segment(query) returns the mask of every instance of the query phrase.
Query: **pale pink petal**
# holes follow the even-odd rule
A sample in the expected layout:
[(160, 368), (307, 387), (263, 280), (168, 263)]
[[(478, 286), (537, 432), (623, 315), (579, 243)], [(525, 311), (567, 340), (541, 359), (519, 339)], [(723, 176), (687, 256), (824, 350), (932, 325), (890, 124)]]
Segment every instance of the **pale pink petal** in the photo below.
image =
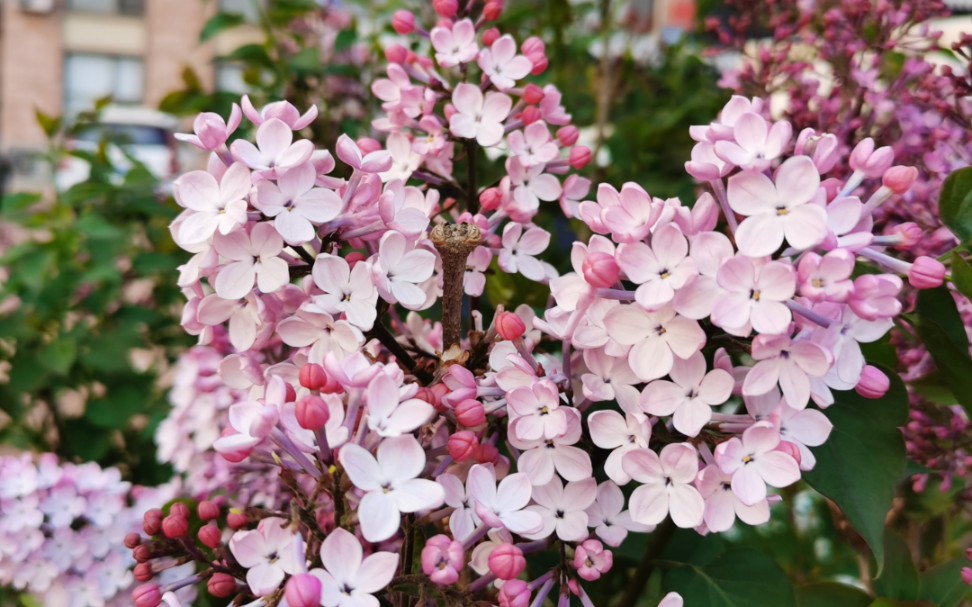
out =
[(763, 257), (773, 254), (784, 242), (784, 226), (786, 222), (773, 213), (760, 213), (747, 218), (740, 224), (735, 236), (740, 253), (749, 257)]
[(356, 578), (362, 559), (363, 550), (359, 541), (353, 534), (342, 528), (336, 527), (323, 541), (320, 552), (322, 563), (331, 575), (341, 582), (347, 582)]
[(355, 590), (372, 595), (389, 585), (396, 572), (399, 560), (399, 555), (388, 552), (377, 552), (370, 555), (363, 560), (355, 578), (357, 583)]
[(692, 528), (702, 524), (705, 505), (704, 501), (698, 491), (692, 486), (677, 483), (668, 488), (670, 516), (677, 527), (684, 528)]
[(629, 502), (629, 512), (633, 521), (647, 525), (657, 525), (668, 515), (669, 507), (669, 498), (665, 486), (660, 484), (638, 486), (632, 493)]
[(374, 457), (366, 450), (353, 443), (342, 447), (339, 454), (340, 463), (351, 481), (356, 487), (366, 491), (380, 490), (383, 477), (382, 471)]
[(770, 179), (759, 171), (746, 170), (728, 179), (727, 196), (731, 208), (742, 215), (747, 216), (764, 213), (773, 209), (778, 201), (777, 188)]
[[(400, 512), (397, 507), (395, 499), (391, 495), (379, 490), (373, 490), (364, 495), (357, 508), (357, 513), (363, 537), (370, 542), (379, 542), (389, 539), (398, 532), (400, 524)], [(346, 445), (342, 449), (347, 449), (350, 445)]]

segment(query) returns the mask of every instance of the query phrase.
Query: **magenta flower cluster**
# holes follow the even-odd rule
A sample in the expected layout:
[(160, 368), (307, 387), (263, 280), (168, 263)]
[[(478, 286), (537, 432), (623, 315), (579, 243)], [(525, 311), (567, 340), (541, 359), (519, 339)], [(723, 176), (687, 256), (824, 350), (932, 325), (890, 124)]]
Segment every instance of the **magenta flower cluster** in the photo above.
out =
[[(226, 460), (277, 468), (279, 505), (230, 511), (220, 529), (218, 508), (198, 507), (206, 525), (192, 538), (185, 507), (145, 517), (146, 540), (133, 541), (142, 585), (134, 593), (137, 607), (156, 607), (166, 588), (150, 580), (168, 558), (193, 559), (202, 570), (181, 583), (206, 579), (212, 595), (298, 607), (364, 607), (407, 586), (468, 605), (480, 599), (505, 607), (539, 605), (556, 589), (558, 605), (593, 605), (584, 587), (612, 570), (613, 552), (629, 536), (665, 523), (706, 533), (768, 522), (775, 489), (790, 486), (815, 465), (812, 449), (826, 442), (832, 425), (821, 409), (838, 405), (835, 392), (853, 390), (870, 399), (884, 396), (891, 380), (864, 360), (860, 344), (877, 340), (891, 328), (905, 279), (917, 289), (942, 285), (946, 269), (928, 256), (904, 263), (887, 252), (915, 246), (913, 230), (874, 235), (874, 210), (909, 192), (916, 170), (893, 164), (894, 152), (865, 138), (852, 149), (849, 176), (832, 177), (838, 159), (834, 136), (766, 120), (760, 99), (732, 98), (715, 122), (691, 129), (698, 144), (685, 168), (708, 190), (690, 205), (653, 197), (638, 184), (600, 185), (590, 200), (590, 181), (569, 173), (590, 161), (554, 87), (522, 82), (548, 67), (542, 42), (485, 28), (502, 10), (501, 2), (487, 2), (478, 16), (461, 12), (456, 0), (435, 0), (439, 23), (425, 32), (406, 11), (395, 15), (395, 30), (421, 39), (417, 51), (398, 45), (387, 48), (387, 75), (371, 87), (384, 109), (373, 125), (387, 141), (337, 139), (333, 156), (298, 135), (316, 116), (279, 101), (257, 111), (247, 100), (229, 116), (200, 119), (192, 142), (211, 153), (208, 169), (181, 176), (174, 192), (184, 210), (171, 227), (176, 242), (193, 254), (178, 278), (188, 298), (182, 326), (218, 351), (224, 330), (233, 351), (198, 368), (219, 369), (206, 391), (235, 397), (214, 448)], [(476, 303), (492, 273), (510, 273), (550, 286), (550, 303), (541, 315), (526, 306), (492, 310), (489, 324)], [(570, 249), (571, 272), (561, 276), (542, 257), (552, 236), (533, 222), (542, 209), (556, 210), (585, 224), (594, 235)], [(562, 561), (550, 570), (526, 572), (528, 555), (549, 549)], [(245, 117), (255, 129), (255, 141), (229, 139)], [(476, 181), (485, 160), (497, 179), (485, 187)], [(468, 327), (461, 325), (463, 295), (473, 298)], [(676, 607), (682, 598), (671, 594), (661, 604)], [(870, 273), (855, 274), (857, 263), (873, 266)]]

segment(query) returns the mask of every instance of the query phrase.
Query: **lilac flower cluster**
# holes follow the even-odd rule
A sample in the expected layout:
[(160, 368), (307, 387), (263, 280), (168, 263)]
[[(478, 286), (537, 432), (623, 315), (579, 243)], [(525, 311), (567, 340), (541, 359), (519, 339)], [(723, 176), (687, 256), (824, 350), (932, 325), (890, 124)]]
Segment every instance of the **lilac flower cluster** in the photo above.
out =
[[(490, 1), (476, 15), (453, 0), (435, 0), (439, 23), (425, 32), (406, 11), (396, 14), (393, 27), (421, 42), (389, 47), (387, 77), (373, 84), (385, 112), (372, 123), (389, 134), (385, 143), (339, 137), (334, 156), (298, 136), (316, 115), (280, 101), (257, 111), (245, 98), (226, 121), (215, 115), (197, 123), (196, 144), (211, 153), (208, 170), (188, 173), (176, 182), (176, 199), (185, 209), (171, 227), (176, 242), (194, 254), (179, 277), (188, 299), (182, 325), (207, 345), (225, 329), (232, 349), (216, 366), (221, 380), (238, 392), (214, 449), (230, 462), (274, 463), (290, 501), (277, 508), (251, 507), (226, 513), (211, 499), (198, 504), (204, 527), (190, 536), (190, 510), (180, 504), (144, 517), (145, 540), (132, 540), (140, 585), (133, 594), (137, 607), (157, 607), (164, 591), (205, 579), (211, 595), (264, 605), (358, 607), (418, 586), (422, 597), (522, 607), (541, 604), (557, 587), (558, 605), (593, 604), (584, 587), (611, 570), (614, 547), (663, 523), (707, 533), (769, 521), (773, 489), (791, 485), (815, 465), (812, 449), (828, 440), (832, 424), (820, 410), (837, 405), (839, 390), (879, 399), (889, 388), (889, 378), (865, 361), (859, 344), (881, 338), (901, 312), (902, 275), (917, 289), (942, 285), (946, 269), (931, 257), (900, 261), (885, 250), (915, 245), (914, 230), (874, 235), (873, 212), (910, 189), (916, 169), (893, 165), (894, 152), (865, 138), (851, 151), (849, 176), (831, 177), (839, 157), (833, 134), (794, 133), (788, 121), (766, 121), (761, 100), (734, 97), (714, 123), (691, 129), (698, 144), (685, 168), (710, 189), (691, 205), (652, 197), (637, 184), (600, 185), (589, 201), (590, 181), (566, 173), (589, 162), (555, 88), (519, 82), (548, 67), (542, 43), (534, 38), (521, 43), (486, 25), (501, 15), (502, 3)], [(551, 288), (547, 310), (496, 308), (488, 325), (476, 303), (492, 273), (515, 273)], [(541, 207), (551, 204), (595, 233), (571, 249), (573, 271), (563, 276), (540, 258), (552, 236), (533, 222)], [(168, 586), (151, 581), (173, 559), (193, 560), (200, 571)], [(561, 556), (550, 570), (527, 572), (527, 555), (548, 550)], [(255, 143), (244, 138), (225, 144), (245, 116), (255, 126)], [(464, 294), (473, 297), (468, 327), (462, 325)], [(483, 187), (476, 176), (499, 172), (498, 180)], [(856, 263), (871, 264), (875, 272), (854, 276)]]
[[(40, 604), (53, 607), (85, 607), (120, 606), (129, 604), (129, 590), (134, 581), (131, 569), (132, 559), (123, 542), (126, 533), (138, 530), (142, 512), (175, 494), (175, 486), (165, 486), (155, 489), (135, 488), (123, 481), (117, 468), (102, 469), (93, 463), (79, 465), (59, 463), (53, 454), (44, 454), (35, 459), (29, 454), (0, 457), (0, 584), (34, 597)], [(180, 576), (179, 570), (166, 574)]]

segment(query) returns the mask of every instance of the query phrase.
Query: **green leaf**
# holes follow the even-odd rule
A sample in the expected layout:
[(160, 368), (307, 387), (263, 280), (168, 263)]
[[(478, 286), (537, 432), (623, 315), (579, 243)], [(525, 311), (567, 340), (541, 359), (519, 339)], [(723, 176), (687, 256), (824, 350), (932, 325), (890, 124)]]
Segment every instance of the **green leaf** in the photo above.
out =
[(339, 53), (349, 50), (356, 40), (357, 36), (355, 29), (351, 28), (344, 29), (336, 36), (334, 50)]
[(54, 137), (61, 128), (62, 120), (60, 117), (52, 116), (45, 113), (40, 110), (35, 108), (35, 118), (45, 134), (49, 139)]
[(946, 286), (941, 286), (935, 289), (921, 290), (918, 294), (915, 311), (919, 322), (932, 322), (940, 327), (959, 350), (967, 351), (970, 345), (964, 327), (964, 322), (958, 310), (951, 291)]
[(959, 239), (963, 243), (969, 243), (972, 239), (972, 167), (965, 167), (955, 171), (946, 178), (941, 191), (939, 203), (939, 213), (943, 222)]
[(2, 198), (2, 213), (5, 215), (18, 215), (28, 210), (41, 200), (41, 194), (32, 192), (21, 192), (7, 195)]
[(878, 576), (884, 567), (883, 533), (885, 517), (891, 507), (897, 485), (905, 474), (906, 458), (904, 441), (898, 428), (906, 422), (908, 413), (908, 397), (903, 383), (897, 375), (890, 370), (882, 369), (890, 379), (890, 389), (882, 399), (866, 399), (851, 391), (834, 393), (835, 403), (823, 412), (833, 424), (832, 433), (825, 444), (813, 450), (817, 460), (815, 468), (804, 476), (807, 482), (820, 493), (835, 502), (853, 526), (870, 547), (876, 558)]
[(662, 565), (667, 568), (663, 582), (663, 592), (677, 591), (683, 598), (686, 605), (703, 605), (707, 607), (750, 607), (754, 605), (771, 605), (775, 607), (797, 607), (794, 591), (785, 573), (774, 560), (762, 553), (748, 548), (729, 550), (708, 563), (663, 561)]
[(60, 337), (40, 351), (39, 356), (42, 363), (49, 369), (57, 374), (63, 375), (67, 374), (77, 357), (77, 342), (71, 338)]
[(79, 231), (93, 240), (114, 240), (123, 237), (123, 231), (102, 216), (93, 214), (83, 216), (76, 222), (76, 226)]
[(924, 601), (902, 601), (885, 598), (879, 598), (872, 602), (868, 607), (937, 607), (934, 605)]
[(867, 607), (872, 602), (872, 598), (865, 592), (855, 587), (833, 582), (824, 582), (806, 585), (796, 588), (796, 599), (798, 607)]
[(899, 600), (911, 601), (919, 599), (920, 589), (920, 580), (907, 545), (901, 536), (889, 531), (884, 534), (884, 542), (886, 553), (884, 565), (885, 569), (881, 575), (875, 579), (873, 584), (875, 593), (879, 596)]
[(150, 386), (144, 385), (111, 386), (104, 397), (90, 401), (87, 406), (84, 417), (86, 421), (95, 426), (101, 428), (119, 429), (125, 427), (132, 416), (145, 410), (150, 398)]
[(972, 599), (972, 589), (961, 580), (960, 573), (962, 568), (969, 565), (969, 561), (966, 557), (962, 556), (933, 567), (921, 573), (921, 590), (919, 598), (933, 603), (938, 607), (957, 607), (965, 599)]
[(228, 61), (237, 61), (260, 67), (269, 68), (273, 68), (273, 62), (264, 47), (259, 44), (247, 44), (239, 47), (221, 59)]
[(958, 291), (968, 299), (972, 300), (972, 266), (957, 252), (953, 252), (951, 259), (951, 272), (953, 283)]
[(234, 13), (226, 13), (220, 12), (209, 19), (202, 29), (200, 35), (200, 42), (205, 42), (216, 36), (223, 31), (236, 27), (246, 22), (245, 18), (242, 14)]

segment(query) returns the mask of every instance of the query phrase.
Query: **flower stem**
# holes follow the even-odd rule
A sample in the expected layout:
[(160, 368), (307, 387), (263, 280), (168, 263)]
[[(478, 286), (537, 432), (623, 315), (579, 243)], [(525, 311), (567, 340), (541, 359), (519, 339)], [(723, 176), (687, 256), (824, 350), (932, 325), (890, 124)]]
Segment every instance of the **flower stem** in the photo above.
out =
[(470, 224), (439, 224), (432, 230), (430, 237), (439, 252), (442, 262), (443, 284), (442, 313), (443, 339), (443, 351), (447, 351), (451, 347), (460, 345), (460, 338), (462, 299), (464, 291), (463, 282), (468, 255), (482, 242), (482, 235), (478, 227)]

